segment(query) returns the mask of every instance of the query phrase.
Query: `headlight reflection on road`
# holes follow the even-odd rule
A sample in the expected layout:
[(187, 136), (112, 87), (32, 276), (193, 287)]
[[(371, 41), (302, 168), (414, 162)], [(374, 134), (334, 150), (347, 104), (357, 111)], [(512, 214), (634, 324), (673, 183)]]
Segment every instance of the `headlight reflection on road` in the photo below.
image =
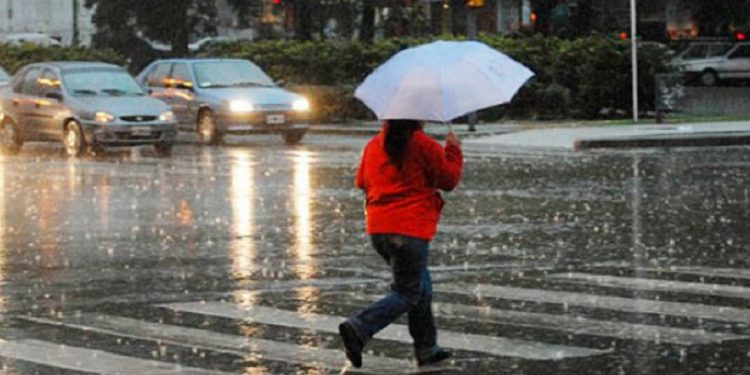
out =
[(110, 228), (110, 217), (111, 213), (110, 208), (111, 186), (108, 174), (101, 176), (101, 183), (99, 184), (100, 200), (100, 214), (104, 230), (108, 231)]
[[(5, 266), (7, 254), (6, 241), (6, 234), (8, 231), (6, 225), (6, 203), (5, 194), (6, 190), (5, 181), (5, 163), (6, 161), (4, 156), (0, 155), (0, 285), (5, 285), (6, 283)], [(3, 292), (0, 296), (0, 313), (5, 313), (7, 309), (7, 298)]]
[[(230, 200), (232, 213), (232, 234), (231, 250), (232, 274), (235, 279), (244, 280), (251, 277), (256, 267), (255, 263), (256, 251), (254, 240), (255, 229), (254, 227), (255, 201), (254, 168), (251, 153), (246, 150), (237, 149), (230, 152), (232, 158), (231, 175)], [(255, 301), (254, 294), (249, 293), (237, 292), (234, 297), (236, 302), (245, 305), (251, 305)]]
[(297, 262), (295, 270), (300, 279), (306, 280), (314, 277), (317, 270), (314, 261), (315, 258), (311, 256), (313, 251), (312, 240), (312, 217), (310, 205), (311, 205), (310, 166), (311, 159), (309, 151), (303, 151), (295, 155), (294, 160), (294, 179), (292, 197), (294, 208), (294, 231), (295, 235), (294, 248), (294, 252)]
[[(296, 261), (294, 271), (301, 280), (313, 279), (318, 271), (318, 267), (312, 242), (313, 221), (311, 207), (312, 200), (310, 171), (311, 155), (309, 151), (303, 151), (296, 154), (294, 158), (294, 179), (292, 197), (294, 208), (294, 231), (295, 237), (293, 251)], [(316, 287), (302, 287), (297, 289), (296, 295), (301, 304), (297, 310), (302, 313), (313, 311), (317, 307), (320, 297), (320, 289)], [(313, 344), (316, 339), (313, 335), (300, 337), (303, 344)]]

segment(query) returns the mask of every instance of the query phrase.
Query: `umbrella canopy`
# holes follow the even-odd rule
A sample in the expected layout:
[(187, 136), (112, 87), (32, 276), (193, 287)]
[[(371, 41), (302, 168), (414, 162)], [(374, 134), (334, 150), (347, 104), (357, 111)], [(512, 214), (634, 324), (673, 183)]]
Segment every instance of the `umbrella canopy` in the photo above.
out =
[(408, 119), (445, 122), (477, 110), (509, 102), (518, 90), (534, 74), (522, 64), (480, 42), (472, 41), (438, 41), (404, 50), (392, 57), (368, 76), (355, 92), (355, 97), (363, 101), (381, 120), (390, 119)]

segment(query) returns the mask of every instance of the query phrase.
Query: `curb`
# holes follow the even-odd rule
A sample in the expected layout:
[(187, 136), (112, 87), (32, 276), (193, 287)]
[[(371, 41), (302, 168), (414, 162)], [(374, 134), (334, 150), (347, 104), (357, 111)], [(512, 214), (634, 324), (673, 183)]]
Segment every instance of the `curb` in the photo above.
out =
[(719, 134), (708, 134), (698, 137), (674, 137), (652, 138), (599, 139), (581, 139), (574, 141), (573, 149), (577, 150), (614, 148), (615, 149), (638, 148), (671, 147), (702, 147), (750, 145), (750, 134)]

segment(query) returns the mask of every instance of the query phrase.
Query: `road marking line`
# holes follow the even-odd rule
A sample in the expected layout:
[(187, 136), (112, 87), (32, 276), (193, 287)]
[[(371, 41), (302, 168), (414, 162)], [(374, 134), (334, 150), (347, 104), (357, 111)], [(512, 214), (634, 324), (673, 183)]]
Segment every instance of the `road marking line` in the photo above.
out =
[(730, 307), (700, 304), (627, 298), (573, 292), (557, 291), (479, 284), (453, 283), (449, 284), (436, 284), (433, 289), (437, 292), (451, 293), (479, 297), (488, 297), (508, 300), (527, 301), (541, 303), (553, 303), (566, 305), (604, 309), (626, 312), (655, 314), (717, 320), (718, 321), (743, 323), (750, 324), (750, 310)]
[(431, 266), (429, 270), (433, 273), (439, 272), (474, 271), (498, 269), (509, 269), (514, 272), (525, 271), (541, 271), (554, 269), (546, 263), (538, 262), (526, 262), (510, 261), (512, 262), (472, 264), (466, 262), (462, 265), (453, 265)]
[(750, 287), (737, 286), (718, 284), (711, 284), (695, 282), (687, 282), (667, 280), (624, 277), (570, 272), (572, 273), (567, 273), (551, 274), (546, 277), (557, 280), (562, 280), (593, 285), (641, 290), (665, 292), (674, 292), (728, 297), (746, 299), (750, 299)]
[[(158, 305), (178, 312), (183, 312), (221, 317), (265, 324), (314, 330), (332, 333), (338, 333), (338, 324), (344, 321), (344, 317), (320, 314), (302, 313), (255, 305), (246, 307), (231, 303), (211, 302), (194, 302), (190, 303), (178, 303)], [(574, 357), (584, 357), (605, 354), (612, 351), (568, 346), (547, 344), (533, 341), (461, 333), (441, 330), (439, 333), (441, 345), (448, 348), (486, 353), (499, 356), (517, 357), (534, 360), (555, 360)], [(408, 333), (408, 329), (405, 325), (392, 324), (375, 336), (380, 339), (412, 344), (412, 340)]]
[(638, 268), (636, 271), (640, 270), (654, 272), (677, 274), (684, 274), (708, 277), (717, 277), (733, 279), (750, 279), (750, 270), (744, 269), (718, 268), (684, 266), (671, 266), (666, 268)]
[[(579, 316), (547, 314), (493, 308), (489, 306), (471, 306), (448, 303), (433, 302), (433, 311), (436, 316), (453, 319), (462, 319), (481, 322), (491, 322), (516, 326), (538, 328), (568, 332), (576, 334), (665, 343), (687, 346), (711, 344), (726, 341), (750, 339), (749, 336), (713, 332), (697, 329), (689, 329), (611, 321), (596, 320)], [(378, 300), (381, 296), (369, 295), (353, 295), (342, 298), (349, 298), (357, 300), (370, 302)]]
[(169, 374), (194, 375), (202, 374), (211, 375), (220, 375), (229, 373), (183, 366), (176, 364), (151, 360), (129, 357), (108, 352), (58, 344), (50, 342), (30, 339), (8, 341), (0, 340), (0, 356), (7, 358), (63, 369), (100, 374), (116, 374), (120, 375), (131, 374), (135, 375), (148, 374), (156, 374), (165, 375)]
[[(269, 360), (337, 370), (348, 366), (343, 350), (324, 349), (263, 339), (219, 333), (201, 329), (156, 323), (124, 317), (94, 314), (83, 314), (79, 317), (62, 321), (43, 318), (20, 316), (16, 319), (34, 323), (141, 340), (158, 341), (164, 344), (187, 347), (242, 356), (250, 354)], [(449, 369), (445, 367), (435, 368), (417, 368), (412, 361), (386, 357), (377, 357), (364, 354), (363, 359), (364, 366), (360, 369), (347, 369), (348, 372), (357, 372), (387, 374), (400, 374), (427, 373)]]
[(267, 282), (258, 282), (248, 283), (247, 287), (252, 290), (267, 291), (284, 291), (304, 287), (327, 287), (348, 286), (375, 283), (379, 283), (383, 281), (382, 279), (368, 278), (325, 278), (321, 279), (297, 280), (290, 280)]

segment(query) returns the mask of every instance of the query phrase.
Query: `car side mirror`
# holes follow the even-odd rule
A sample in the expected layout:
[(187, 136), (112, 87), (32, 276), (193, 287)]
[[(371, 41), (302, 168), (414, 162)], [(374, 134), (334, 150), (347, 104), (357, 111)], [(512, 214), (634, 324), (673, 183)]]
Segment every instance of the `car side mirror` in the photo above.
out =
[(63, 101), (63, 96), (61, 93), (57, 92), (49, 92), (45, 94), (45, 97), (50, 99), (54, 99), (61, 102)]

